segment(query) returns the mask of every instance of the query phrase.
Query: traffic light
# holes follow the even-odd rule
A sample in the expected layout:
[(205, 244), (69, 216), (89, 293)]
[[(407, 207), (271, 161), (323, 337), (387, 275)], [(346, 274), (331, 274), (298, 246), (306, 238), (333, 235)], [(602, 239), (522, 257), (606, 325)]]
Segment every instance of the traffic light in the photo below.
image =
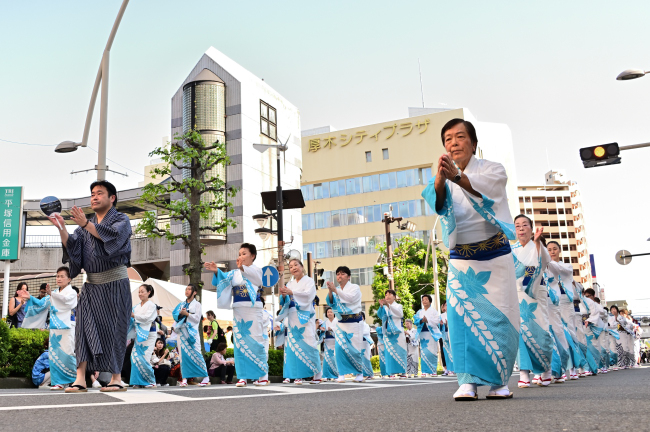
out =
[(582, 148), (580, 150), (580, 156), (583, 162), (584, 167), (588, 168), (613, 164), (617, 164), (621, 163), (620, 152), (618, 142), (590, 147)]
[(317, 269), (316, 273), (317, 277), (317, 286), (320, 288), (322, 288), (324, 284), (325, 280), (322, 278), (321, 277), (323, 274), (325, 270), (323, 269)]

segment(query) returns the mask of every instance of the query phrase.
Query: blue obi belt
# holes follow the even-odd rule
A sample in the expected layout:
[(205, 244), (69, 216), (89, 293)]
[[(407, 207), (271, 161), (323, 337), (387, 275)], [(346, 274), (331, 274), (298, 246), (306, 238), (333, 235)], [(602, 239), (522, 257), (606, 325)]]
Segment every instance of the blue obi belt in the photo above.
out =
[(429, 332), (429, 330), (426, 323), (425, 323), (422, 328), (421, 332)]
[(468, 260), (487, 261), (511, 253), (511, 246), (506, 236), (502, 231), (492, 237), (484, 241), (473, 243), (456, 245), (456, 247), (450, 250), (450, 259)]
[[(247, 289), (245, 285), (237, 286), (233, 287), (233, 303), (240, 302), (250, 302), (251, 300)], [(261, 295), (259, 290), (257, 294), (256, 302), (261, 302)]]
[(327, 330), (325, 334), (325, 339), (335, 339), (334, 332), (331, 330)]
[(362, 313), (360, 312), (356, 314), (345, 315), (341, 315), (341, 319), (338, 320), (339, 322), (344, 323), (349, 323), (360, 322), (363, 320)]

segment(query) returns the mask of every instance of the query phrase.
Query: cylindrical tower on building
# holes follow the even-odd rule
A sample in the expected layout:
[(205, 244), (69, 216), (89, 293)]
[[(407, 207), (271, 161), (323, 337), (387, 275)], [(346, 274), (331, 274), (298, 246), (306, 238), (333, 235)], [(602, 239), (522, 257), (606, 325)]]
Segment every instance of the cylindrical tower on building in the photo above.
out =
[[(198, 130), (207, 146), (215, 142), (225, 143), (225, 84), (217, 75), (207, 69), (205, 69), (190, 82), (184, 85), (183, 90), (183, 134), (192, 129)], [(218, 224), (226, 215), (225, 209), (212, 212), (209, 218), (201, 219), (201, 225), (210, 226)], [(226, 181), (226, 171), (224, 165), (216, 165), (210, 172), (206, 173), (206, 177), (218, 177)], [(201, 232), (201, 237), (205, 239), (218, 240), (225, 240), (225, 235), (206, 230)], [(213, 201), (211, 194), (204, 194), (201, 198), (205, 201)], [(189, 233), (189, 224), (184, 222), (183, 229), (184, 233)], [(183, 176), (190, 175), (184, 171)]]

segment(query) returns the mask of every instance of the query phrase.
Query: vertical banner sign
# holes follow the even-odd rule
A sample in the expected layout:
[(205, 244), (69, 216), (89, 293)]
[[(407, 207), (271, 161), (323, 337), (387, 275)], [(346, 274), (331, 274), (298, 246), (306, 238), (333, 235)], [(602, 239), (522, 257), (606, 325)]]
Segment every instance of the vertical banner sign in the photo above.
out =
[(0, 187), (0, 260), (18, 260), (20, 257), (22, 229), (22, 220), (23, 206), (22, 187)]

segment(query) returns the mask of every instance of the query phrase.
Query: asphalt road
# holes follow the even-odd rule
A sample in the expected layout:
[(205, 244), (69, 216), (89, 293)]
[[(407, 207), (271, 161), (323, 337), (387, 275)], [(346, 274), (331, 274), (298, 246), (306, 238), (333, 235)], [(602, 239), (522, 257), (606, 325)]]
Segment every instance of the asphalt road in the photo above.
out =
[(160, 390), (132, 389), (123, 393), (103, 394), (93, 390), (86, 394), (67, 395), (46, 390), (0, 390), (0, 430), (25, 431), (58, 430), (133, 431), (160, 431), (215, 430), (226, 431), (376, 431), (532, 431), (583, 431), (644, 430), (650, 421), (650, 367), (615, 372), (542, 388), (516, 389), (517, 375), (513, 375), (510, 386), (515, 398), (510, 400), (486, 400), (487, 388), (479, 388), (479, 400), (475, 402), (455, 402), (451, 397), (457, 386), (456, 381), (442, 377), (393, 381), (377, 380), (362, 384), (343, 384), (327, 383), (301, 386), (274, 384), (264, 388), (249, 387), (242, 389), (231, 386), (190, 387), (184, 388), (170, 387)]

